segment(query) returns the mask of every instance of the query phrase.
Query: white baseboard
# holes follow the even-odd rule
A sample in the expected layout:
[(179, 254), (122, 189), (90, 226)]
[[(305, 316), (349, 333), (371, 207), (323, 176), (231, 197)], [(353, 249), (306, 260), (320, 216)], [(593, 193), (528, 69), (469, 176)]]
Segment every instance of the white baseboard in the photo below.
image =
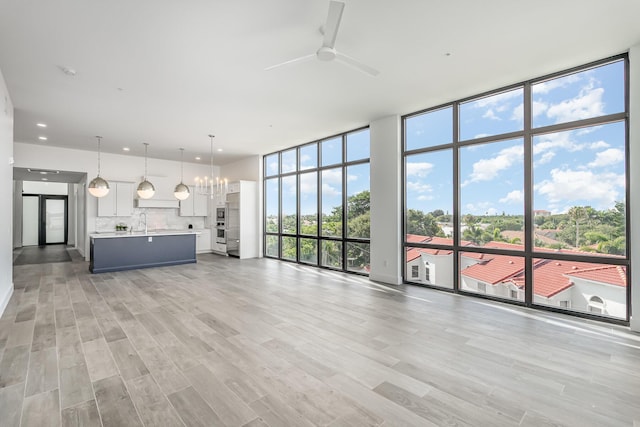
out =
[(8, 291), (4, 296), (0, 296), (0, 315), (1, 317), (10, 300), (14, 290), (13, 282), (8, 290)]
[(398, 285), (402, 284), (402, 277), (389, 275), (379, 274), (370, 274), (369, 279), (373, 281), (379, 282), (392, 285)]

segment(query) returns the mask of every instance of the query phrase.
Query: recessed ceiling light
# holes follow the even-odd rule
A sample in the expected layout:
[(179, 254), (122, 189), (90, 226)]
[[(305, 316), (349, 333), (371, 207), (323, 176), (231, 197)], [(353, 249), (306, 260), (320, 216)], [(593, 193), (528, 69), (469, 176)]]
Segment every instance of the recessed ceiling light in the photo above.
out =
[(195, 160), (201, 160), (201, 158), (199, 157), (195, 157)]
[(46, 124), (42, 123), (37, 123), (37, 126), (42, 128), (46, 128), (47, 126)]
[(41, 178), (42, 181), (48, 181), (48, 178)]
[(126, 152), (130, 151), (130, 148), (129, 147), (123, 147), (123, 151), (128, 151)]
[(38, 139), (41, 140), (46, 141), (48, 138), (45, 136), (39, 136)]
[(222, 152), (224, 150), (222, 148), (218, 148), (217, 150), (218, 152)]

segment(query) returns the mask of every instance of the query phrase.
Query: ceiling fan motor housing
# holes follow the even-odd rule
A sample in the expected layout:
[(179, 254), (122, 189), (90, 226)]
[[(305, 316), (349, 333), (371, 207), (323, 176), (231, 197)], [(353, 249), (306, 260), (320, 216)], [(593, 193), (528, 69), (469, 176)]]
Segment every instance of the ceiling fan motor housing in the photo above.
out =
[(330, 61), (335, 59), (336, 55), (336, 50), (333, 48), (325, 46), (321, 46), (316, 53), (318, 59), (324, 61)]

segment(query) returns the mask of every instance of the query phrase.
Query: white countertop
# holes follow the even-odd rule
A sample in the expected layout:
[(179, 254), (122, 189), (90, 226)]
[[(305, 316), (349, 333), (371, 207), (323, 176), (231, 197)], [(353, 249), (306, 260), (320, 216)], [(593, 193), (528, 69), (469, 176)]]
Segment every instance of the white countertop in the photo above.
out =
[(90, 233), (90, 238), (121, 238), (130, 237), (153, 236), (178, 235), (193, 234), (201, 234), (201, 232), (197, 230), (149, 230), (148, 232), (140, 231), (135, 231), (131, 232), (127, 231), (111, 232), (98, 232)]

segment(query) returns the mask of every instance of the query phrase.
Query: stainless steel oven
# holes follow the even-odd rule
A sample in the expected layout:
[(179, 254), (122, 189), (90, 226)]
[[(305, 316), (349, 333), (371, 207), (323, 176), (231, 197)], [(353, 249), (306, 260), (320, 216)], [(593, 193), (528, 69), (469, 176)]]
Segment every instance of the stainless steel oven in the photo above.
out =
[(215, 230), (216, 234), (216, 243), (225, 244), (226, 244), (226, 229), (222, 226), (217, 226)]

